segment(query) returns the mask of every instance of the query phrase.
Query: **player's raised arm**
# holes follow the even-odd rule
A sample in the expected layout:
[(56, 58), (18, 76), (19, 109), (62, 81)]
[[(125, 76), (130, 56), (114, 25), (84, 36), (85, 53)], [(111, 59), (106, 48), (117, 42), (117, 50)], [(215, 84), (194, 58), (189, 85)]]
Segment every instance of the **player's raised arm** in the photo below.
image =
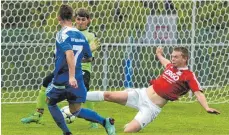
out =
[(217, 110), (213, 108), (209, 108), (205, 95), (200, 91), (198, 91), (194, 92), (194, 93), (197, 98), (199, 102), (206, 111), (211, 114), (219, 114), (221, 113)]
[(159, 60), (164, 67), (166, 67), (167, 64), (172, 63), (170, 61), (163, 56), (163, 48), (162, 47), (158, 47), (156, 50), (156, 54)]

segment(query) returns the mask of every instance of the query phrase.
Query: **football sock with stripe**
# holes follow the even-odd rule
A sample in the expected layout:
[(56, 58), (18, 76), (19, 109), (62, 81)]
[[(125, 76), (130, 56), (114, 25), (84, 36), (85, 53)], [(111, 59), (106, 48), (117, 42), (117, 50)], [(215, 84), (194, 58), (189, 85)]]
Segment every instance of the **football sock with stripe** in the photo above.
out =
[(97, 113), (89, 109), (83, 108), (80, 109), (80, 110), (73, 113), (72, 114), (79, 118), (84, 118), (84, 119), (89, 121), (98, 123), (102, 125), (104, 125), (105, 119), (106, 118), (104, 118)]
[(70, 131), (66, 124), (63, 116), (57, 105), (48, 105), (48, 108), (53, 118), (57, 125), (61, 128), (64, 133), (69, 132), (70, 132)]

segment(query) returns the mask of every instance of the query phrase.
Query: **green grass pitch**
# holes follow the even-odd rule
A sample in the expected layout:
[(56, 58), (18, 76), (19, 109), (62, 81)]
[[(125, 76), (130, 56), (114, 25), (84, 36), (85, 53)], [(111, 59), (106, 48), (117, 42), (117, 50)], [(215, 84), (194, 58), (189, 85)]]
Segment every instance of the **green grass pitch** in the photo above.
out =
[[(203, 109), (197, 102), (193, 103), (189, 103), (169, 102), (162, 110), (162, 111), (156, 119), (146, 127), (138, 133), (134, 133), (137, 135), (202, 135), (229, 135), (229, 103), (221, 104), (214, 104), (210, 106), (222, 111), (220, 115), (213, 115), (206, 113)], [(42, 122), (44, 124), (21, 124), (20, 119), (24, 117), (33, 111), (35, 107), (35, 104), (2, 104), (2, 113), (1, 117), (2, 135), (62, 135), (62, 131), (57, 127), (47, 109), (45, 107), (45, 113)], [(128, 122), (133, 119), (137, 111), (133, 109), (127, 107), (112, 103), (104, 102), (100, 102), (95, 104), (95, 110), (102, 115), (106, 117), (110, 116), (115, 118), (115, 122), (117, 133), (119, 135), (124, 135), (123, 130), (123, 126)], [(81, 119), (77, 119), (74, 123), (70, 124), (69, 127), (74, 135), (106, 135), (104, 128), (101, 126), (97, 129), (88, 129), (89, 126), (87, 121)], [(67, 103), (62, 103), (58, 106), (63, 106)]]

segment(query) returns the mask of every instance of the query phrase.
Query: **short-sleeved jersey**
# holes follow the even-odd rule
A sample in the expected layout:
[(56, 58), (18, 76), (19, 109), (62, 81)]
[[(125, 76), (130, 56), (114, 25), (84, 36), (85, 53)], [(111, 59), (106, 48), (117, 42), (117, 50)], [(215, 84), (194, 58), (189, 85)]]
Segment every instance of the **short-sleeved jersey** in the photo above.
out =
[(85, 37), (78, 29), (70, 27), (64, 27), (57, 33), (56, 38), (56, 56), (55, 61), (54, 78), (53, 82), (56, 84), (62, 85), (66, 85), (68, 84), (69, 76), (68, 66), (66, 57), (65, 52), (68, 50), (73, 50), (75, 58), (75, 77), (77, 80), (81, 80), (83, 79), (82, 75), (81, 62), (83, 57), (89, 58), (92, 57), (92, 53), (91, 53), (89, 45)]
[[(96, 35), (93, 33), (88, 31), (88, 29), (81, 31), (86, 38), (90, 46), (91, 46), (91, 45), (94, 41), (96, 39)], [(88, 63), (82, 63), (82, 70), (87, 70), (85, 71), (91, 72), (91, 62), (86, 62)]]
[(193, 72), (188, 69), (188, 67), (182, 68), (177, 68), (172, 65), (173, 64), (168, 64), (165, 69), (163, 73), (157, 79), (149, 81), (152, 84), (155, 91), (158, 95), (165, 99), (173, 101), (178, 99), (181, 96), (187, 93), (190, 89), (194, 92), (197, 91), (202, 90), (198, 81), (196, 78), (196, 77)]

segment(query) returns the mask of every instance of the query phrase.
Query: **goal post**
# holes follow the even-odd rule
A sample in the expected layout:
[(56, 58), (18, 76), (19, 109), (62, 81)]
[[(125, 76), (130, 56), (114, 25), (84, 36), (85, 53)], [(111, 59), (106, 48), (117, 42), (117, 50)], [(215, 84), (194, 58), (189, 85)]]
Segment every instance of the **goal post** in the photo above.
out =
[[(74, 11), (81, 7), (87, 8), (91, 13), (92, 19), (91, 26), (88, 28), (97, 35), (102, 43), (100, 48), (96, 52), (91, 77), (91, 90), (122, 90), (125, 86), (138, 87), (147, 87), (150, 79), (155, 78), (164, 70), (154, 54), (157, 46), (164, 46), (165, 58), (170, 58), (170, 54), (174, 46), (185, 46), (190, 50), (189, 68), (193, 70), (202, 86), (209, 103), (229, 103), (229, 1), (180, 1), (176, 0), (144, 1), (77, 1), (70, 0), (66, 1), (29, 1), (7, 0), (1, 2), (1, 103), (28, 103), (35, 102), (40, 87), (45, 76), (52, 72), (54, 67), (53, 53), (55, 45), (55, 34), (60, 28), (57, 19), (57, 12), (61, 4), (68, 4), (73, 7)], [(188, 94), (180, 99), (181, 102), (191, 102), (195, 101), (194, 97), (189, 97)], [(131, 71), (131, 75), (127, 74)]]

